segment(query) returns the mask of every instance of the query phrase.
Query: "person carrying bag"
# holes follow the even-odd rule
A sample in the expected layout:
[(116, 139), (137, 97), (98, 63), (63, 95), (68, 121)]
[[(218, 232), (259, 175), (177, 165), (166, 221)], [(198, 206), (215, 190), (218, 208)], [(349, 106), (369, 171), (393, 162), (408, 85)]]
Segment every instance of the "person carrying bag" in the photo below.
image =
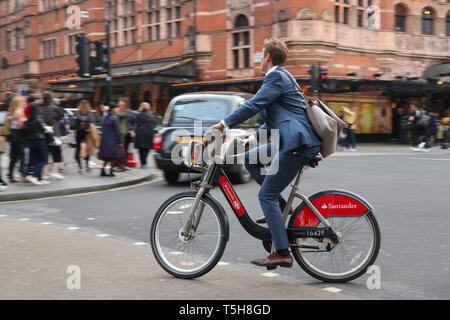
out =
[[(342, 120), (320, 100), (312, 101), (308, 98), (306, 113), (316, 133), (322, 141), (320, 152), (323, 158), (325, 158), (337, 151), (337, 145), (340, 136), (346, 124), (343, 120)], [(302, 91), (296, 81), (294, 81), (290, 74), (282, 70), (298, 90), (302, 93)]]

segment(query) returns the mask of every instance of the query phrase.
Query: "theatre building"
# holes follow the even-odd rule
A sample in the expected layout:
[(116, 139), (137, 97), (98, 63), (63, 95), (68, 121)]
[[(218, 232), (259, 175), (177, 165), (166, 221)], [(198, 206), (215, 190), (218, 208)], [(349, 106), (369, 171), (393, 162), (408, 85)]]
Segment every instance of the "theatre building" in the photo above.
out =
[[(290, 50), (286, 67), (295, 77), (309, 98), (320, 98), (333, 108), (350, 107), (357, 113), (357, 132), (360, 137), (388, 137), (392, 132), (392, 115), (396, 108), (408, 106), (410, 102), (428, 105), (433, 111), (442, 112), (449, 106), (450, 86), (449, 72), (450, 34), (450, 4), (448, 0), (405, 0), (401, 1), (387, 0), (155, 0), (21, 0), (14, 1), (0, 0), (0, 93), (51, 90), (67, 104), (74, 103), (81, 97), (87, 97), (96, 105), (107, 98), (107, 77), (105, 73), (82, 79), (77, 76), (75, 40), (77, 35), (84, 34), (92, 41), (106, 38), (106, 25), (110, 24), (113, 97), (128, 96), (135, 107), (142, 101), (150, 101), (161, 115), (173, 96), (184, 92), (220, 90), (256, 92), (263, 79), (259, 63), (264, 39), (274, 36), (284, 41)], [(308, 68), (318, 64), (327, 71), (320, 92), (308, 92), (309, 77)], [(74, 12), (80, 12), (79, 26), (74, 26)]]

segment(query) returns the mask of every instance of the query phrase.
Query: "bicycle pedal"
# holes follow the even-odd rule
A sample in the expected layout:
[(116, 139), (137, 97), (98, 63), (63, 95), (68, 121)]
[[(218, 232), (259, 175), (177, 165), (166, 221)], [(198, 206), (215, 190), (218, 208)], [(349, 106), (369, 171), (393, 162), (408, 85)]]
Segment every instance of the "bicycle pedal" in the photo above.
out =
[(278, 266), (266, 266), (267, 270), (275, 270), (277, 267)]

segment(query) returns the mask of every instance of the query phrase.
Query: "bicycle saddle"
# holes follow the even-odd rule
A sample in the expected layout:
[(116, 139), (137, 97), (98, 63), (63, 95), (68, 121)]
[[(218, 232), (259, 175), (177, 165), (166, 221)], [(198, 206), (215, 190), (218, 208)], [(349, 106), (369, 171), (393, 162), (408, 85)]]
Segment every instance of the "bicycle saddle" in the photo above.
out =
[(313, 157), (308, 164), (311, 168), (316, 168), (314, 167), (318, 166), (319, 161), (323, 160), (323, 158), (321, 154), (319, 153)]

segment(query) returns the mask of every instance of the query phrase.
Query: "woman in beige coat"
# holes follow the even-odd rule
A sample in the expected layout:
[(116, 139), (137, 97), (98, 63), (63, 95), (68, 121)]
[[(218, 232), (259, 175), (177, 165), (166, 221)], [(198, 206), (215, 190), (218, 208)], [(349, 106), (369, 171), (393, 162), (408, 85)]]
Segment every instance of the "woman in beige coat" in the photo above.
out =
[(90, 157), (95, 155), (95, 151), (98, 146), (98, 134), (95, 127), (94, 122), (94, 116), (91, 110), (91, 106), (87, 100), (82, 100), (78, 107), (79, 110), (77, 115), (73, 129), (76, 130), (75, 136), (76, 138), (76, 147), (75, 158), (79, 166), (79, 173), (82, 173), (83, 165), (82, 167), (81, 158), (85, 159), (86, 165), (86, 170), (90, 171), (89, 164)]

